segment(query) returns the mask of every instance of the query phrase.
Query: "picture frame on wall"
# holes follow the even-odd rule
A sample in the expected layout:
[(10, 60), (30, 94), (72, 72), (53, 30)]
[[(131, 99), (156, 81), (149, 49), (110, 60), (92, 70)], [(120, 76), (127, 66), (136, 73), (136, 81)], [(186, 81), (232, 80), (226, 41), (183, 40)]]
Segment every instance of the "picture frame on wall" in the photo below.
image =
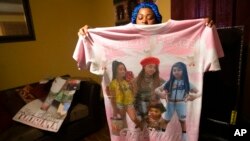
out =
[(0, 0), (0, 42), (11, 42), (24, 41), (35, 40), (35, 36), (32, 19), (30, 7), (29, 2), (29, 0)]

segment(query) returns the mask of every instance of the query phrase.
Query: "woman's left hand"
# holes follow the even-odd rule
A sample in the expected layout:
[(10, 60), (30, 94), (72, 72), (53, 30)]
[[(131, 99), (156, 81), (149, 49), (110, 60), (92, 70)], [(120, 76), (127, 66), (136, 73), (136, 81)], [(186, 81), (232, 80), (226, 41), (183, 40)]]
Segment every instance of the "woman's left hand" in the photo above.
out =
[(215, 24), (214, 23), (213, 20), (209, 18), (205, 18), (206, 24), (206, 26), (211, 27)]

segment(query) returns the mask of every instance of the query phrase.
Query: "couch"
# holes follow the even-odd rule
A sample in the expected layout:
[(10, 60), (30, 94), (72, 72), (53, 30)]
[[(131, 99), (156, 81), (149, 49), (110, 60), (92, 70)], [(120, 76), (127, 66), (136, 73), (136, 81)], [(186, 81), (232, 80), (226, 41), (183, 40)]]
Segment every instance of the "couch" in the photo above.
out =
[(81, 78), (80, 89), (75, 92), (72, 102), (67, 115), (61, 127), (57, 133), (38, 129), (12, 120), (13, 116), (25, 105), (27, 101), (20, 97), (20, 92), (28, 89), (34, 96), (36, 98), (43, 100), (45, 99), (46, 95), (49, 91), (53, 80), (50, 80), (47, 84), (34, 83), (22, 86), (15, 88), (0, 91), (0, 141), (50, 141), (60, 140), (61, 141), (70, 141), (79, 140), (101, 128), (103, 122), (102, 114), (104, 114), (103, 109), (103, 103), (100, 96), (101, 90), (101, 86), (94, 81), (88, 78)]

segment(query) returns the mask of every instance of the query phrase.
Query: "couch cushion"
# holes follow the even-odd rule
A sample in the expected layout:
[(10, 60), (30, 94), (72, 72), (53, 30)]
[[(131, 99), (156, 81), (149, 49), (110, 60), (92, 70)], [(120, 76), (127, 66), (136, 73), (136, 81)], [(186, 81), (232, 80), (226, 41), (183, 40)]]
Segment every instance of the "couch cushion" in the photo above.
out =
[(78, 120), (87, 116), (89, 112), (88, 111), (88, 107), (85, 105), (79, 103), (74, 107), (73, 108), (70, 114), (70, 118), (69, 120), (70, 122)]
[(30, 128), (30, 126), (19, 124), (17, 124), (9, 128), (2, 133), (0, 135), (0, 140), (3, 141), (34, 141), (34, 140), (39, 138), (43, 136), (44, 133), (39, 129), (35, 128)]
[[(13, 141), (33, 141), (43, 136), (44, 134), (45, 133), (41, 130), (36, 128), (33, 128), (27, 125), (17, 123), (12, 126), (8, 128), (5, 128), (8, 130), (6, 130), (0, 134), (0, 141), (4, 140)], [(88, 114), (88, 107), (85, 105), (81, 104), (77, 104), (77, 105), (73, 107), (72, 112), (71, 110), (69, 121), (72, 122), (83, 118), (87, 116)]]
[(7, 110), (2, 107), (4, 106), (0, 106), (0, 116), (1, 114), (0, 118), (0, 122), (1, 120), (0, 125), (0, 133), (7, 129), (8, 128), (12, 125), (14, 121), (12, 119), (12, 115), (11, 115), (6, 111)]

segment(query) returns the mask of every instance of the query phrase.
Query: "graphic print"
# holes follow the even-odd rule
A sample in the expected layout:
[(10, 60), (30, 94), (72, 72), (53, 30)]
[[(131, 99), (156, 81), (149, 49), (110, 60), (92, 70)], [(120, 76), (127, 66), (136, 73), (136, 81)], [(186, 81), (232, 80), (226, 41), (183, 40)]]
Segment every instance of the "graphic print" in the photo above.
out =
[(160, 70), (159, 72), (160, 60), (156, 57), (151, 56), (141, 59), (140, 64), (142, 69), (138, 74), (138, 76), (134, 77), (134, 73), (131, 71), (127, 71), (125, 64), (116, 60), (112, 62), (112, 80), (109, 84), (107, 88), (107, 93), (111, 102), (113, 114), (111, 118), (112, 128), (112, 134), (115, 135), (120, 136), (122, 131), (128, 128), (127, 124), (126, 113), (133, 122), (135, 127), (142, 131), (144, 130), (160, 132), (165, 132), (168, 124), (176, 113), (178, 120), (179, 120), (182, 132), (182, 140), (185, 141), (187, 140), (186, 130), (186, 119), (187, 115), (186, 104), (187, 101), (192, 101), (199, 97), (196, 93), (198, 92), (197, 88), (189, 81), (189, 77), (187, 67), (183, 62), (177, 62), (173, 64), (171, 68), (167, 68), (170, 70), (169, 79), (167, 81), (160, 77)]
[[(107, 121), (109, 126), (112, 141), (187, 141), (185, 140), (194, 141), (198, 140), (201, 105), (201, 100), (203, 81), (204, 72), (209, 71), (216, 71), (220, 69), (219, 64), (218, 57), (223, 57), (223, 52), (215, 29), (205, 28), (203, 19), (178, 21), (172, 20), (166, 23), (149, 26), (145, 26), (130, 24), (122, 26), (103, 28), (89, 29), (90, 37), (80, 37), (73, 55), (79, 69), (85, 69), (89, 63), (91, 64), (89, 69), (91, 73), (102, 76), (102, 83)], [(122, 86), (113, 88), (132, 91), (133, 100), (131, 100), (129, 105), (121, 104), (117, 104), (116, 95), (111, 88), (114, 76), (113, 61), (122, 62), (126, 68), (124, 73), (126, 82), (129, 88)], [(175, 75), (171, 71), (173, 67), (176, 63), (181, 64), (186, 70), (186, 76), (184, 75), (185, 70), (180, 69), (183, 73), (181, 76), (188, 77), (188, 82), (184, 79), (176, 84), (171, 77)], [(183, 95), (185, 100), (181, 99)], [(170, 106), (171, 102), (174, 105)]]

